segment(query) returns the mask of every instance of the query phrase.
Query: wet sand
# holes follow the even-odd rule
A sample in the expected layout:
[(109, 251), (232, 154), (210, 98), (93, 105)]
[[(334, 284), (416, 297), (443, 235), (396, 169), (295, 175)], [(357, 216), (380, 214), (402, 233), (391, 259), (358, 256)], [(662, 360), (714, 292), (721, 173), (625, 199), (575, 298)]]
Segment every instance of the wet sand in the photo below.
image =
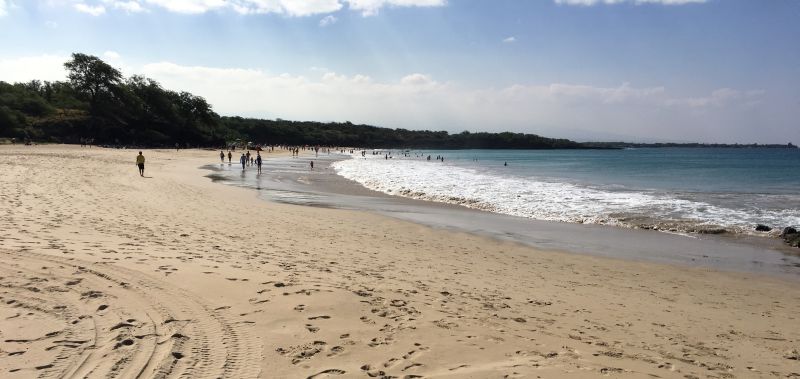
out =
[(638, 230), (612, 226), (541, 221), (472, 209), (456, 205), (405, 198), (371, 190), (336, 174), (330, 163), (347, 157), (334, 154), (315, 157), (316, 167), (314, 171), (309, 170), (308, 162), (311, 158), (284, 158), (271, 160), (261, 176), (249, 172), (243, 175), (239, 165), (208, 165), (203, 167), (213, 172), (208, 175), (214, 181), (255, 190), (266, 200), (291, 204), (368, 211), (433, 227), (482, 235), (501, 240), (526, 244), (539, 249), (616, 258), (771, 275), (791, 280), (800, 280), (800, 250), (787, 246), (778, 238), (735, 235), (676, 234), (650, 230)]
[(325, 377), (470, 378), (577, 378), (610, 376), (624, 378), (768, 378), (800, 376), (797, 318), (800, 313), (800, 284), (771, 276), (555, 252), (450, 229), (435, 228), (367, 212), (276, 203), (260, 200), (256, 191), (211, 183), (201, 166), (218, 163), (217, 151), (146, 151), (148, 178), (140, 178), (133, 163), (136, 151), (58, 146), (1, 146), (0, 151), (0, 374), (3, 378), (66, 377), (321, 378)]

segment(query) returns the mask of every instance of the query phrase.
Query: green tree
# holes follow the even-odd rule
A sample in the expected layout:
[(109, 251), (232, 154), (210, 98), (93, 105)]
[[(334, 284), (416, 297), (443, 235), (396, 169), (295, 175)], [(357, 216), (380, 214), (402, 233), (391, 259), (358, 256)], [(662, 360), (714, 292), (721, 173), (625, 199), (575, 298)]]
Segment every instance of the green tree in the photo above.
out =
[(68, 78), (73, 88), (77, 91), (79, 95), (87, 99), (90, 105), (90, 111), (93, 115), (97, 114), (98, 106), (103, 99), (111, 98), (118, 92), (122, 80), (122, 76), (121, 72), (103, 61), (97, 57), (80, 53), (72, 53), (72, 59), (64, 64), (65, 67), (68, 71)]

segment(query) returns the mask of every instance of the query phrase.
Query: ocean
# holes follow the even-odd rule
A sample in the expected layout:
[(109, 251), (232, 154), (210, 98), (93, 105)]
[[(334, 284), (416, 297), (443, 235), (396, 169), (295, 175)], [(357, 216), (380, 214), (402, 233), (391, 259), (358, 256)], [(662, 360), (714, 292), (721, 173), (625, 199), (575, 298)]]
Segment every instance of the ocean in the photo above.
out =
[[(679, 233), (729, 233), (774, 236), (785, 226), (800, 226), (800, 149), (760, 148), (640, 148), (616, 150), (407, 150), (367, 151), (364, 158), (358, 150), (347, 159), (332, 163), (336, 173), (370, 189), (393, 195), (460, 205), (491, 212), (540, 220), (587, 224), (596, 224)], [(773, 228), (772, 232), (755, 232), (757, 223)], [(436, 161), (437, 156), (444, 156), (444, 161)]]

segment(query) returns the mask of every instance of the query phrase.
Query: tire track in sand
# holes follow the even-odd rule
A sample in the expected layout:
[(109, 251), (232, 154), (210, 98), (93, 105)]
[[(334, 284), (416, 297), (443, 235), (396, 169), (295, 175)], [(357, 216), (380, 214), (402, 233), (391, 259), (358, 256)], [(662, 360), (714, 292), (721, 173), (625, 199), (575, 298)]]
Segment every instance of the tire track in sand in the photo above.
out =
[[(0, 309), (7, 322), (18, 324), (12, 334), (4, 333), (0, 342), (0, 349), (14, 353), (0, 359), (0, 377), (82, 378), (86, 377), (119, 378), (255, 378), (260, 374), (261, 346), (245, 324), (236, 324), (189, 292), (149, 278), (146, 274), (108, 264), (94, 263), (25, 251), (0, 250)], [(40, 336), (43, 324), (49, 332)]]

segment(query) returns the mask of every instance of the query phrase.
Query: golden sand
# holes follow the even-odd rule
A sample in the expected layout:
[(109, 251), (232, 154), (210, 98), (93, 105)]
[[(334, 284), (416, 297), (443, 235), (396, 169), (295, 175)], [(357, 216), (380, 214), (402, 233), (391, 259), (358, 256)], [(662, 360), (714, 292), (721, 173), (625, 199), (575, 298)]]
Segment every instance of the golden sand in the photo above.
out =
[(212, 183), (198, 166), (218, 162), (218, 151), (147, 151), (146, 179), (139, 177), (134, 161), (137, 151), (63, 146), (1, 146), (0, 151), (0, 378), (62, 377), (313, 378), (587, 378), (767, 378), (800, 376), (800, 285), (767, 277), (542, 251), (467, 234), (438, 230), (369, 213), (278, 204), (258, 199), (255, 191)]

